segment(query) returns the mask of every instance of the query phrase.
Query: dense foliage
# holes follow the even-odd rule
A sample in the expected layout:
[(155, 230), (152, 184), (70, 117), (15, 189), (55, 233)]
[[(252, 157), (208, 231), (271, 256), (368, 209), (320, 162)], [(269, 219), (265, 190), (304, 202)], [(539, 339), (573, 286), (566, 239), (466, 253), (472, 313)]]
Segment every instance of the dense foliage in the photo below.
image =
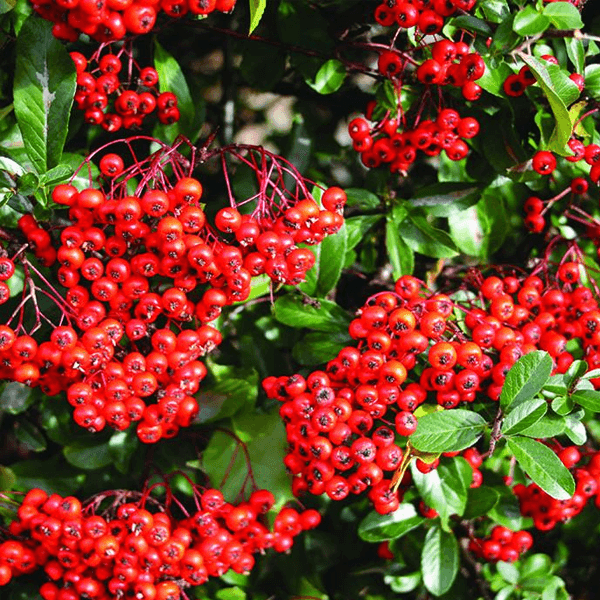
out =
[(600, 565), (600, 213), (597, 194), (600, 177), (600, 23), (589, 0), (50, 0), (0, 0), (0, 597), (10, 600), (193, 600), (475, 598), (560, 600), (593, 598)]

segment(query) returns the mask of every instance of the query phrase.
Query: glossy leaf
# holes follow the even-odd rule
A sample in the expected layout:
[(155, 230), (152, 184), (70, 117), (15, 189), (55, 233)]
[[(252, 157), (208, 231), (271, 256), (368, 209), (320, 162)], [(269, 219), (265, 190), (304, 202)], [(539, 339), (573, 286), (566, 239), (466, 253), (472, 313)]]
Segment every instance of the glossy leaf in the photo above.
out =
[(500, 403), (502, 410), (506, 412), (517, 407), (520, 404), (534, 397), (542, 388), (548, 380), (552, 367), (552, 360), (548, 353), (541, 351), (534, 351), (520, 358), (513, 366), (508, 373), (500, 397)]
[(352, 250), (362, 241), (369, 230), (383, 218), (383, 215), (361, 215), (347, 218), (345, 224), (347, 232), (346, 251)]
[(179, 64), (174, 57), (155, 40), (154, 63), (159, 76), (159, 86), (161, 92), (173, 92), (178, 97), (178, 102), (177, 106), (180, 112), (180, 121), (166, 127), (172, 127), (174, 131), (182, 133), (191, 139), (195, 139), (196, 133), (193, 129), (194, 125), (196, 108), (197, 104), (202, 105), (202, 100), (194, 102), (192, 98), (188, 84)]
[(482, 434), (486, 426), (486, 421), (478, 414), (470, 410), (462, 409), (453, 409), (453, 410), (434, 412), (419, 418), (417, 429), (410, 439), (413, 446), (418, 450), (425, 452), (452, 452), (465, 449), (473, 445)]
[(570, 399), (577, 404), (595, 413), (600, 411), (600, 391), (581, 389), (577, 389), (571, 394)]
[(490, 487), (482, 486), (480, 487), (469, 490), (466, 504), (463, 515), (465, 519), (470, 520), (485, 515), (496, 506), (500, 497), (498, 492)]
[(440, 464), (437, 468), (426, 474), (421, 473), (414, 464), (411, 468), (411, 473), (416, 486), (425, 503), (436, 510), (439, 514), (443, 525), (447, 526), (448, 521), (452, 515), (462, 515), (465, 509), (467, 501), (467, 496), (472, 476), (472, 469), (462, 457), (447, 463)]
[(414, 267), (414, 255), (413, 251), (407, 244), (399, 233), (399, 225), (393, 216), (388, 216), (386, 223), (386, 230), (385, 243), (389, 260), (392, 266), (393, 271), (393, 275), (395, 279), (403, 275), (407, 275), (412, 274)]
[(514, 454), (517, 461), (526, 474), (547, 493), (554, 498), (561, 500), (569, 499), (575, 491), (575, 483), (571, 474), (552, 450), (545, 445), (535, 440), (520, 436), (507, 438), (508, 449)]
[(504, 435), (511, 435), (519, 433), (538, 422), (546, 413), (548, 408), (548, 404), (544, 398), (533, 398), (531, 400), (521, 403), (508, 413), (503, 422), (501, 432)]
[(358, 207), (364, 210), (373, 210), (381, 206), (381, 201), (377, 195), (367, 189), (355, 188), (347, 188), (345, 190), (347, 197), (347, 206), (352, 207)]
[(560, 1), (548, 4), (544, 7), (543, 14), (557, 29), (566, 30), (579, 29), (583, 27), (583, 22), (579, 11), (574, 5), (567, 1)]
[(445, 232), (430, 225), (425, 218), (417, 215), (411, 215), (410, 218), (402, 221), (399, 226), (399, 234), (408, 247), (414, 251), (435, 258), (450, 258), (455, 256), (459, 253), (451, 237)]
[(258, 26), (266, 8), (267, 0), (249, 0), (250, 12), (250, 22), (249, 33), (251, 34), (256, 28)]
[(531, 5), (527, 5), (517, 12), (514, 18), (513, 29), (516, 33), (522, 36), (530, 36), (543, 33), (550, 26), (550, 19), (542, 13), (538, 12), (535, 7)]
[(288, 294), (277, 299), (274, 305), (274, 316), (280, 322), (295, 328), (302, 328), (307, 327), (319, 331), (330, 332), (343, 331), (347, 328), (350, 319), (347, 314), (339, 305), (327, 300), (316, 300), (304, 299), (295, 295)]
[(535, 423), (524, 429), (519, 432), (522, 435), (533, 438), (539, 439), (556, 437), (564, 432), (566, 427), (566, 421), (564, 417), (557, 415), (547, 414)]
[(580, 95), (578, 88), (558, 66), (547, 63), (523, 54), (521, 58), (530, 68), (548, 100), (556, 121), (555, 129), (548, 143), (548, 149), (561, 154), (571, 154), (565, 150), (565, 146), (572, 133), (572, 122), (567, 107), (575, 101)]
[(352, 338), (346, 333), (340, 333), (310, 332), (294, 345), (292, 352), (295, 359), (302, 365), (317, 365), (328, 361), (336, 357), (339, 351), (352, 342)]
[(17, 41), (17, 56), (14, 80), (14, 109), (27, 153), (38, 173), (43, 174), (49, 169), (59, 164), (67, 134), (70, 111), (76, 89), (74, 64), (62, 43), (52, 35), (52, 23), (33, 15), (26, 20), (21, 29)]
[(426, 519), (419, 515), (414, 506), (410, 503), (402, 503), (396, 511), (386, 515), (381, 515), (374, 510), (369, 513), (360, 523), (357, 531), (360, 538), (367, 542), (378, 542), (397, 539), (421, 525)]
[(15, 415), (22, 413), (34, 402), (35, 397), (32, 389), (24, 384), (17, 382), (6, 382), (0, 392), (0, 410)]
[(317, 252), (318, 256), (313, 269), (316, 276), (316, 287), (313, 295), (319, 298), (324, 298), (337, 284), (341, 276), (345, 260), (347, 245), (347, 229), (345, 223), (336, 234), (328, 236), (319, 244)]
[(427, 532), (421, 556), (421, 570), (425, 587), (435, 596), (441, 596), (449, 590), (455, 580), (458, 570), (460, 560), (458, 543), (453, 533), (444, 531), (438, 526), (434, 526)]
[(81, 469), (90, 470), (96, 470), (110, 465), (113, 461), (109, 445), (107, 442), (100, 443), (93, 440), (90, 442), (78, 442), (68, 445), (63, 448), (63, 453), (67, 461), (72, 465)]
[(347, 75), (347, 71), (345, 65), (340, 61), (336, 59), (331, 59), (324, 63), (318, 71), (313, 82), (308, 82), (313, 89), (321, 94), (330, 94), (337, 91), (342, 85)]

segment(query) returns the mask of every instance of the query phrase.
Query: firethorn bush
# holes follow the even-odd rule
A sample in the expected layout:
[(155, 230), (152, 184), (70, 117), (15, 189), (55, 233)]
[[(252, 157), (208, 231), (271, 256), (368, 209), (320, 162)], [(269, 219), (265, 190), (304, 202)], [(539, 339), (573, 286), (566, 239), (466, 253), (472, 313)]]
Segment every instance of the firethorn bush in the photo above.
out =
[(0, 598), (8, 600), (390, 600), (397, 598), (464, 600), (562, 600), (596, 598), (600, 545), (600, 23), (590, 1), (434, 0), (0, 0)]

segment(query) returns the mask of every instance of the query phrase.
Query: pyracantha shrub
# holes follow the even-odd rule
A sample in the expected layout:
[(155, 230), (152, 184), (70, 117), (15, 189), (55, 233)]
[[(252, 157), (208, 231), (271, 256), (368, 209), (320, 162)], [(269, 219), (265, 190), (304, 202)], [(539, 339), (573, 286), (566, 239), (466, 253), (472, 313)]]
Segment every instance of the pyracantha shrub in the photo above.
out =
[[(259, 147), (226, 147), (213, 152), (221, 162), (230, 206), (217, 210), (213, 226), (208, 223), (204, 210), (202, 184), (192, 174), (197, 157), (193, 148), (190, 160), (180, 153), (182, 141), (173, 146), (162, 144), (156, 153), (139, 160), (132, 146), (146, 138), (132, 138), (107, 145), (113, 151), (98, 153), (101, 179), (80, 190), (70, 183), (55, 186), (51, 196), (57, 206), (69, 207), (66, 216), (49, 230), (29, 214), (19, 219), (19, 232), (7, 236), (0, 276), (7, 281), (13, 276), (15, 261), (21, 265), (27, 282), (22, 298), (0, 326), (0, 378), (40, 387), (50, 397), (66, 392), (76, 423), (94, 433), (109, 426), (122, 432), (135, 422), (139, 439), (148, 443), (175, 436), (181, 427), (189, 427), (199, 410), (195, 395), (207, 371), (201, 359), (222, 342), (221, 333), (210, 325), (226, 306), (248, 299), (254, 276), (265, 274), (275, 284), (300, 284), (314, 263), (314, 255), (304, 245), (316, 244), (341, 228), (346, 194), (339, 188), (330, 188), (322, 194), (323, 209), (315, 202), (307, 182), (289, 162)], [(258, 193), (237, 201), (229, 183), (228, 158), (254, 173)], [(38, 310), (37, 293), (51, 298), (58, 312), (56, 322)], [(53, 286), (28, 254), (31, 249), (40, 262), (53, 268), (58, 285)], [(0, 300), (8, 300), (7, 283), (1, 281)], [(28, 318), (32, 306), (35, 318)]]

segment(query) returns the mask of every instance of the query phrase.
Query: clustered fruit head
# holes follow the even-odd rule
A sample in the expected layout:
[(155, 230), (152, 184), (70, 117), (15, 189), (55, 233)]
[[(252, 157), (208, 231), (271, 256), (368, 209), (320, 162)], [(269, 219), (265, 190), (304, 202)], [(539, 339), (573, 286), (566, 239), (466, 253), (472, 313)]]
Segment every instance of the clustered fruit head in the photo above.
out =
[(154, 27), (160, 14), (170, 18), (179, 18), (189, 14), (195, 16), (206, 16), (214, 11), (229, 12), (234, 8), (236, 0), (160, 0), (153, 3), (133, 0), (120, 0), (116, 3), (105, 0), (32, 0), (33, 8), (40, 16), (54, 23), (53, 34), (58, 39), (74, 42), (78, 40), (80, 34), (84, 34), (99, 42), (110, 42), (123, 39), (126, 35), (139, 35), (149, 33)]
[[(372, 103), (368, 106), (365, 117), (353, 118), (348, 127), (354, 150), (360, 153), (362, 162), (367, 168), (375, 168), (386, 164), (392, 173), (405, 173), (421, 151), (428, 156), (435, 156), (444, 151), (451, 160), (462, 160), (470, 152), (466, 141), (476, 136), (479, 130), (479, 122), (470, 116), (462, 118), (456, 110), (444, 106), (438, 93), (432, 94), (432, 86), (461, 88), (463, 98), (472, 102), (480, 97), (482, 89), (476, 82), (485, 73), (485, 63), (479, 54), (471, 50), (467, 42), (438, 39), (446, 18), (458, 10), (467, 11), (473, 8), (475, 0), (444, 1), (435, 2), (384, 2), (375, 10), (375, 20), (383, 26), (398, 25), (400, 29), (416, 27), (415, 45), (403, 51), (394, 46), (398, 37), (394, 35), (390, 48), (379, 52), (378, 72), (392, 84), (397, 105), (394, 112)], [(407, 82), (424, 87), (409, 107), (401, 105), (401, 97)], [(424, 41), (423, 36), (436, 34), (437, 40), (429, 43)], [(423, 115), (429, 113), (432, 117), (423, 119)]]
[[(75, 63), (77, 75), (77, 90), (75, 96), (75, 106), (83, 112), (86, 123), (94, 125), (100, 125), (108, 132), (115, 132), (123, 128), (128, 129), (140, 127), (147, 116), (156, 112), (159, 121), (164, 124), (170, 124), (179, 120), (180, 114), (177, 105), (177, 96), (171, 92), (158, 92), (159, 77), (157, 71), (152, 67), (145, 67), (141, 69), (133, 58), (130, 46), (124, 46), (115, 54), (111, 52), (110, 45), (103, 45), (89, 60), (79, 52), (71, 52), (70, 56)], [(109, 52), (102, 53), (107, 48)], [(124, 66), (123, 61), (129, 62)]]
[(94, 497), (84, 505), (74, 496), (49, 495), (41, 489), (31, 489), (18, 507), (17, 518), (9, 525), (9, 540), (0, 543), (0, 587), (14, 578), (42, 568), (49, 580), (38, 590), (43, 600), (109, 600), (113, 598), (134, 598), (138, 600), (180, 600), (183, 589), (204, 584), (211, 577), (220, 577), (231, 569), (237, 573), (248, 574), (255, 564), (254, 554), (272, 548), (278, 552), (286, 552), (291, 548), (297, 535), (318, 525), (322, 517), (313, 509), (299, 511), (285, 506), (274, 517), (271, 528), (266, 520), (276, 500), (268, 490), (255, 490), (246, 502), (231, 504), (225, 501), (221, 492), (215, 489), (195, 490), (196, 512), (177, 519), (166, 507), (154, 513), (146, 509), (147, 495), (137, 494), (137, 501), (127, 501), (128, 492), (117, 491), (100, 495), (105, 497), (118, 495), (120, 499), (101, 514), (96, 514)]
[(473, 536), (469, 541), (468, 549), (478, 557), (490, 562), (495, 562), (499, 561), (508, 562), (514, 562), (519, 559), (520, 555), (529, 550), (533, 544), (533, 538), (531, 534), (525, 530), (513, 531), (503, 526), (497, 525), (491, 529), (490, 535), (482, 538)]
[[(472, 281), (475, 291), (471, 300), (456, 301), (443, 294), (430, 294), (413, 276), (403, 276), (396, 283), (394, 292), (382, 292), (369, 299), (349, 326), (349, 333), (358, 343), (346, 347), (322, 369), (310, 373), (306, 378), (298, 374), (264, 379), (263, 386), (268, 396), (282, 401), (280, 414), (286, 426), (288, 449), (284, 464), (294, 476), (293, 490), (298, 493), (326, 494), (335, 501), (366, 491), (378, 512), (387, 513), (396, 509), (403, 495), (390, 489), (391, 476), (402, 462), (407, 439), (417, 428), (416, 409), (423, 403), (436, 403), (445, 409), (452, 409), (476, 399), (497, 401), (508, 371), (521, 356), (537, 349), (548, 351), (554, 362), (554, 371), (564, 373), (573, 361), (573, 355), (566, 349), (567, 339), (578, 343), (590, 370), (599, 366), (600, 313), (597, 300), (589, 288), (579, 286), (580, 264), (566, 261), (560, 267), (554, 283), (548, 270), (526, 276), (475, 276)], [(481, 485), (480, 456), (470, 449), (468, 461), (473, 466), (473, 487)], [(427, 464), (419, 460), (417, 466), (423, 473), (435, 468), (437, 463)]]
[[(118, 154), (105, 154), (99, 162), (104, 184), (79, 190), (73, 184), (56, 185), (51, 196), (56, 204), (69, 208), (65, 219), (53, 228), (52, 236), (29, 214), (21, 218), (18, 225), (28, 245), (45, 265), (53, 265), (63, 291), (52, 290), (50, 296), (62, 313), (62, 322), (50, 330), (42, 326), (30, 334), (10, 322), (0, 325), (0, 378), (40, 387), (50, 397), (65, 391), (77, 424), (96, 433), (107, 425), (121, 431), (136, 423), (139, 438), (147, 444), (175, 436), (181, 427), (189, 426), (199, 411), (195, 394), (207, 372), (201, 358), (221, 343), (221, 333), (209, 324), (220, 316), (223, 307), (248, 299), (253, 276), (265, 274), (275, 283), (299, 284), (315, 261), (312, 251), (296, 244), (316, 244), (343, 225), (342, 211), (347, 197), (341, 188), (330, 188), (324, 192), (322, 209), (308, 193), (273, 204), (269, 198), (257, 198), (255, 212), (241, 215), (235, 206), (217, 211), (214, 228), (208, 225), (201, 200), (204, 191), (199, 180), (180, 172), (173, 184), (167, 177), (161, 158), (176, 160), (171, 146), (128, 168)], [(8, 299), (7, 283), (15, 269), (9, 257), (0, 261), (0, 300)], [(128, 186), (134, 177), (141, 182), (134, 194)]]

